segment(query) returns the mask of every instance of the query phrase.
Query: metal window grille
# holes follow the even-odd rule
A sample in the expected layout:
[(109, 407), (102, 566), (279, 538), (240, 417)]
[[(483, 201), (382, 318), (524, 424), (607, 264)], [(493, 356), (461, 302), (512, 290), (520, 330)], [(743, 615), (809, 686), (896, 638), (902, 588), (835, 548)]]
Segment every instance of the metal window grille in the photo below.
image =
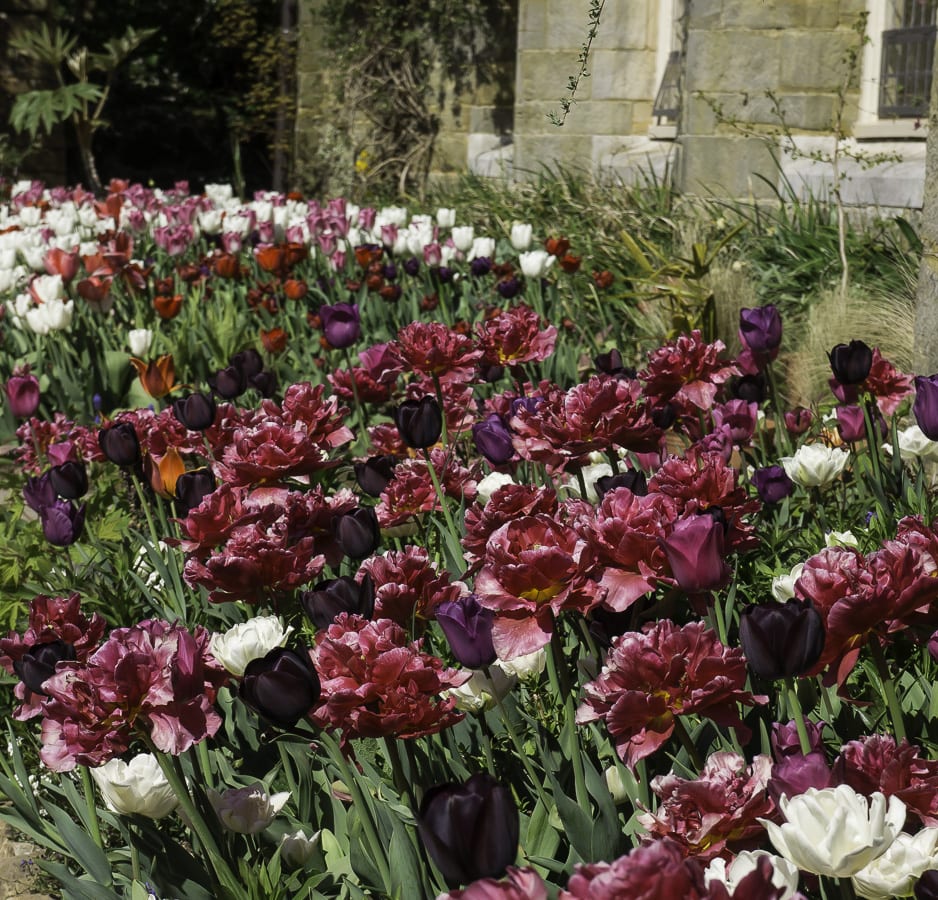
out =
[(896, 27), (883, 32), (880, 80), (879, 117), (893, 117), (918, 117), (927, 115), (936, 35), (936, 15), (938, 0), (900, 0), (894, 7)]
[(657, 118), (659, 124), (676, 124), (680, 110), (680, 81), (682, 54), (680, 50), (675, 50), (670, 53), (653, 105), (652, 115)]

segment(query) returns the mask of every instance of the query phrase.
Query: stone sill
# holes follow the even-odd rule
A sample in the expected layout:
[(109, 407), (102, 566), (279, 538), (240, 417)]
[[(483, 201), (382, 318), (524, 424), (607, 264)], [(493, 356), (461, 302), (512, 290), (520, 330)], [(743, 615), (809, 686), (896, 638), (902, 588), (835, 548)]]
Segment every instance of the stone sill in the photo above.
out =
[(927, 118), (920, 119), (901, 119), (883, 120), (872, 122), (855, 123), (852, 130), (854, 138), (860, 141), (865, 140), (891, 140), (906, 139), (925, 140), (928, 133)]
[(647, 133), (649, 138), (653, 140), (675, 140), (677, 136), (677, 125), (659, 125), (653, 124), (648, 127)]

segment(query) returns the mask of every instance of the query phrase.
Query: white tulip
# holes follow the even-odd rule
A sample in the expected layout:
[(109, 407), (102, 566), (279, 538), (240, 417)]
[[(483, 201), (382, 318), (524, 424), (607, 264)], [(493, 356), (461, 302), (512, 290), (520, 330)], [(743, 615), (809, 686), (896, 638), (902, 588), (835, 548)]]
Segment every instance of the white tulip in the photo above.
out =
[(452, 228), (451, 235), (453, 243), (457, 250), (464, 253), (470, 250), (472, 246), (475, 236), (473, 226), (457, 226)]
[(451, 228), (455, 225), (456, 215), (455, 209), (447, 208), (439, 208), (436, 213), (436, 222), (439, 227), (444, 228)]
[(164, 775), (155, 756), (149, 753), (142, 753), (131, 759), (129, 763), (117, 758), (111, 760), (102, 766), (90, 769), (90, 773), (98, 786), (108, 809), (120, 815), (141, 815), (156, 819), (163, 818), (175, 810), (179, 801)]
[(27, 310), (25, 316), (29, 328), (36, 334), (45, 335), (52, 331), (67, 329), (71, 324), (74, 308), (74, 301), (70, 300), (65, 304), (60, 300), (53, 300)]
[[(908, 461), (918, 459), (924, 462), (938, 462), (938, 442), (928, 439), (917, 424), (897, 432), (899, 451), (901, 460)], [(884, 443), (881, 448), (891, 456), (894, 451), (893, 445), (889, 443)]]
[(903, 828), (906, 816), (906, 805), (896, 796), (887, 797), (876, 791), (869, 800), (844, 783), (836, 787), (819, 790), (811, 787), (804, 793), (789, 799), (783, 796), (779, 802), (779, 808), (786, 821), (780, 825), (765, 819), (758, 819), (767, 829), (770, 840), (778, 852), (800, 869), (810, 873), (839, 878), (852, 876), (887, 851)]
[(828, 484), (840, 475), (845, 467), (849, 458), (849, 452), (840, 448), (831, 448), (821, 444), (806, 444), (799, 448), (793, 457), (783, 457), (780, 462), (789, 478), (796, 483), (805, 487), (820, 487)]
[(902, 832), (885, 853), (870, 863), (853, 876), (853, 884), (858, 896), (872, 900), (886, 900), (890, 898), (912, 896), (915, 883), (925, 871), (938, 867), (938, 828), (931, 827), (922, 829), (915, 836)]
[(509, 675), (515, 675), (522, 680), (540, 675), (546, 666), (546, 652), (543, 647), (538, 650), (509, 660), (498, 660), (493, 664)]
[(204, 192), (205, 196), (217, 206), (223, 206), (234, 197), (233, 187), (229, 184), (206, 184)]
[(492, 708), (513, 689), (517, 682), (517, 675), (504, 672), (497, 664), (489, 668), (490, 678), (483, 670), (473, 670), (470, 679), (461, 685), (444, 691), (445, 695), (455, 698), (457, 709), (467, 712), (477, 712)]
[(19, 213), (19, 218), (21, 225), (28, 227), (33, 227), (38, 226), (42, 218), (42, 210), (37, 206), (28, 206), (21, 209)]
[(772, 579), (771, 591), (775, 599), (781, 603), (783, 603), (795, 597), (794, 587), (804, 568), (804, 563), (798, 563), (791, 569), (790, 573), (776, 576)]
[(825, 534), (825, 545), (828, 547), (842, 547), (859, 548), (859, 541), (852, 531), (848, 530), (842, 532), (833, 530)]
[(520, 252), (528, 250), (532, 241), (533, 231), (532, 225), (525, 223), (514, 223), (511, 228), (510, 241), (512, 246), (516, 251)]
[(491, 259), (495, 251), (495, 239), (488, 237), (475, 237), (467, 254), (467, 259), (470, 260), (477, 258), (484, 257)]
[(284, 646), (288, 637), (293, 630), (292, 626), (285, 628), (277, 616), (260, 616), (235, 625), (223, 634), (213, 633), (210, 640), (210, 648), (213, 656), (233, 675), (240, 678), (251, 660), (262, 658), (273, 649)]
[(321, 832), (317, 831), (310, 838), (301, 829), (292, 834), (286, 834), (282, 836), (280, 841), (281, 859), (289, 866), (293, 868), (303, 868), (310, 860), (319, 842)]
[(30, 290), (41, 302), (45, 303), (54, 300), (60, 300), (65, 298), (66, 294), (63, 279), (61, 275), (38, 275), (31, 279), (30, 284)]
[(713, 859), (704, 874), (705, 883), (708, 887), (714, 880), (726, 885), (731, 897), (741, 881), (758, 868), (760, 858), (769, 858), (773, 871), (771, 881), (773, 887), (783, 892), (778, 895), (779, 900), (788, 900), (796, 894), (798, 888), (799, 874), (798, 868), (786, 859), (761, 850), (755, 851), (741, 851), (729, 864), (722, 858)]
[[(613, 473), (611, 466), (608, 462), (600, 462), (581, 467), (581, 472), (586, 488), (586, 496), (582, 499), (595, 504), (599, 498), (597, 483), (600, 478), (611, 477)], [(567, 490), (580, 496), (581, 491), (579, 477), (573, 475), (566, 483)]]
[(141, 358), (145, 357), (148, 353), (152, 344), (153, 334), (152, 329), (141, 328), (139, 329), (131, 329), (128, 333), (128, 343), (133, 356)]
[(506, 484), (511, 484), (515, 483), (512, 477), (506, 473), (496, 472), (492, 472), (479, 481), (477, 485), (477, 499), (483, 506), (488, 503), (493, 493)]
[(286, 803), (290, 796), (288, 791), (269, 796), (262, 783), (258, 783), (242, 788), (230, 788), (220, 794), (210, 788), (207, 793), (209, 800), (222, 824), (231, 831), (243, 834), (255, 834), (266, 829)]
[(524, 276), (530, 278), (541, 278), (546, 274), (555, 261), (555, 257), (544, 250), (534, 250), (519, 254), (519, 263)]

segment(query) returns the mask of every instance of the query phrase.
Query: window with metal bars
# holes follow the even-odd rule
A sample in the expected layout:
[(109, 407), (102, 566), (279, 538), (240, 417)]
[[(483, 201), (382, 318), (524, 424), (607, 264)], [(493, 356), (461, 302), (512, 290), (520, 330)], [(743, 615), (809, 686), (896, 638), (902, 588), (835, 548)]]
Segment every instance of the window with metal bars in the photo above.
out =
[(938, 0), (899, 0), (894, 5), (894, 20), (896, 27), (883, 31), (878, 113), (880, 118), (898, 117), (913, 118), (927, 115), (928, 109), (936, 35), (936, 15)]

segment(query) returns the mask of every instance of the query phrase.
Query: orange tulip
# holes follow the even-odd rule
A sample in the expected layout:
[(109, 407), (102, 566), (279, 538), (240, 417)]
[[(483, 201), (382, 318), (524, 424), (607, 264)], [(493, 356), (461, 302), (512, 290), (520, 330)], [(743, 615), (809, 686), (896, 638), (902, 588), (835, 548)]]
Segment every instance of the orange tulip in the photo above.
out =
[(569, 250), (570, 246), (569, 240), (563, 237), (550, 237), (545, 240), (544, 245), (548, 253), (557, 257), (562, 257), (566, 255)]
[(130, 358), (130, 362), (136, 370), (141, 384), (145, 392), (150, 396), (157, 399), (165, 396), (173, 389), (175, 382), (174, 360), (172, 354), (166, 354), (146, 363), (136, 358)]
[(154, 297), (153, 302), (153, 306), (162, 319), (171, 319), (178, 315), (180, 311), (183, 299), (181, 294), (172, 295), (172, 296), (161, 294)]
[(283, 284), (283, 291), (285, 296), (291, 300), (299, 300), (304, 298), (308, 291), (308, 287), (305, 281), (298, 279), (288, 279)]
[(261, 330), (260, 334), (262, 343), (266, 351), (272, 354), (282, 353), (286, 348), (288, 337), (287, 333), (282, 327), (276, 327), (269, 330)]
[(175, 489), (177, 480), (186, 470), (184, 461), (175, 447), (170, 447), (158, 462), (151, 456), (147, 456), (144, 465), (146, 475), (154, 491), (164, 498), (171, 499), (175, 498)]

